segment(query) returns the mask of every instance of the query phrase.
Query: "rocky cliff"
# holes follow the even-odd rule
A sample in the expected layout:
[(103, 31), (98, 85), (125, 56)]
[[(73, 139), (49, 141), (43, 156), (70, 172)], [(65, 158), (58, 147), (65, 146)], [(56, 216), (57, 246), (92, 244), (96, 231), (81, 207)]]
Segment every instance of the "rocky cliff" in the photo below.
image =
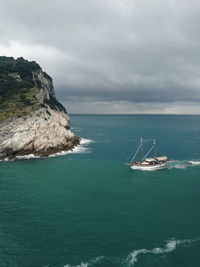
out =
[(0, 57), (0, 159), (13, 158), (30, 154), (33, 154), (37, 156), (47, 156), (58, 152), (71, 150), (75, 146), (79, 144), (80, 139), (71, 132), (70, 127), (70, 119), (63, 105), (57, 101), (55, 94), (52, 80), (50, 76), (45, 73), (37, 63), (28, 61), (21, 58), (15, 59), (11, 57)]

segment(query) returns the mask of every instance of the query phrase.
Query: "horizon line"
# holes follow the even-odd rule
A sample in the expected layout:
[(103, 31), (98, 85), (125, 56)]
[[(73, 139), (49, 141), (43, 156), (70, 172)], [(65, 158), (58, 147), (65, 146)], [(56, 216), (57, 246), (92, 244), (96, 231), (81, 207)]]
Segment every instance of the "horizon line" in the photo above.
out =
[(174, 114), (168, 113), (170, 114), (154, 113), (151, 114), (147, 113), (126, 113), (128, 114), (124, 113), (74, 113), (66, 112), (70, 115), (101, 115), (99, 116), (104, 115), (111, 115), (115, 116), (119, 115), (132, 116), (132, 115), (137, 116), (137, 115), (139, 116), (143, 115), (148, 116), (146, 115), (150, 116), (155, 115), (161, 116), (159, 115), (168, 116), (200, 116), (200, 114), (183, 114), (177, 113), (179, 114), (173, 113)]

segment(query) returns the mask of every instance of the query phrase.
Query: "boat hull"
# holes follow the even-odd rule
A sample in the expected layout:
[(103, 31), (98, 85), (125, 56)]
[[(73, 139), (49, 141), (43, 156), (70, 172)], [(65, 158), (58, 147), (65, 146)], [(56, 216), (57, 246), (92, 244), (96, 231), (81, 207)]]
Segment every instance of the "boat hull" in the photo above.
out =
[(165, 163), (160, 163), (162, 164), (150, 165), (141, 165), (143, 164), (139, 165), (134, 165), (136, 164), (131, 165), (131, 169), (135, 170), (150, 171), (160, 170), (165, 168), (167, 167)]

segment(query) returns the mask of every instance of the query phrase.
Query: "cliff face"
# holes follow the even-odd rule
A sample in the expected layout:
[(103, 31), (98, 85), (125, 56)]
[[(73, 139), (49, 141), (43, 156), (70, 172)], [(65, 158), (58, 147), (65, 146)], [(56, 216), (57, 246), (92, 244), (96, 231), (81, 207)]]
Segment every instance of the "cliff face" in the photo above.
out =
[(79, 144), (80, 139), (70, 131), (70, 119), (63, 105), (56, 100), (52, 79), (44, 72), (42, 70), (38, 64), (34, 62), (29, 62), (21, 58), (16, 60), (12, 58), (0, 57), (0, 143), (0, 159), (9, 158), (31, 154), (39, 156), (47, 156), (57, 152), (70, 150), (75, 146)]

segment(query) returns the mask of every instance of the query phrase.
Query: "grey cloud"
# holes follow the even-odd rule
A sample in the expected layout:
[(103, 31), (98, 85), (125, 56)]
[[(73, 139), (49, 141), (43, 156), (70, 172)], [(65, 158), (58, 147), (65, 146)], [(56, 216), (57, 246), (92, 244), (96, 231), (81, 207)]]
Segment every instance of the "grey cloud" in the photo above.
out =
[(38, 61), (45, 70), (53, 77), (58, 98), (64, 101), (128, 101), (137, 103), (164, 102), (162, 103), (193, 102), (200, 102), (200, 27), (200, 5), (199, 1), (173, 0), (101, 0), (60, 0), (56, 1), (42, 0), (29, 1), (21, 0), (14, 0), (6, 1), (0, 0), (0, 32), (1, 36), (0, 49), (11, 54), (28, 57), (29, 59)]

